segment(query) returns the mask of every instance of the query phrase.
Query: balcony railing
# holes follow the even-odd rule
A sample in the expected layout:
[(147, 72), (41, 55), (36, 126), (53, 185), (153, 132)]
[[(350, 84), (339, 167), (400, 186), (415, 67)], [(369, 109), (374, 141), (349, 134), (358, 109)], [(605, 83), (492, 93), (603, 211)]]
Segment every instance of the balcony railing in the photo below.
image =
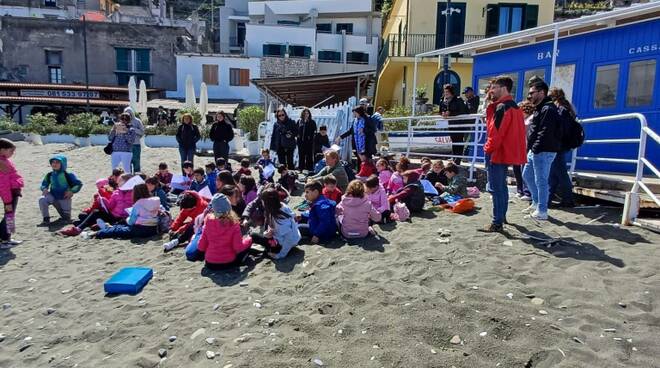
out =
[[(412, 57), (417, 54), (434, 50), (444, 46), (444, 40), (436, 40), (437, 34), (409, 34), (405, 35), (391, 34), (384, 40), (382, 51), (388, 50), (386, 54), (381, 56), (384, 58), (389, 57)], [(465, 35), (461, 41), (452, 36), (449, 40), (449, 46), (479, 40), (486, 37), (483, 35)]]

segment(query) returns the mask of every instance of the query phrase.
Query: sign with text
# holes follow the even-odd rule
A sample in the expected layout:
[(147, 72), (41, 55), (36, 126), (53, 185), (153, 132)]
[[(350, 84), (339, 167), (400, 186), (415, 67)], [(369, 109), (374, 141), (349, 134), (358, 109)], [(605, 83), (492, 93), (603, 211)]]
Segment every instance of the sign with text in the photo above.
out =
[(53, 90), (31, 89), (21, 89), (20, 92), (21, 96), (28, 97), (46, 97), (63, 98), (67, 98), (84, 99), (88, 97), (91, 99), (99, 99), (100, 95), (98, 91), (70, 90)]

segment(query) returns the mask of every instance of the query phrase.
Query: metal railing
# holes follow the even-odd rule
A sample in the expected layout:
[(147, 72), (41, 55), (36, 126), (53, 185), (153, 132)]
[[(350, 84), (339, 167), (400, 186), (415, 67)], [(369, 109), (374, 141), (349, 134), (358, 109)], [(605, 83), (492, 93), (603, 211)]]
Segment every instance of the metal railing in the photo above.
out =
[[(436, 38), (437, 34), (403, 34), (401, 35), (394, 33), (388, 35), (384, 41), (383, 48), (387, 47), (387, 56), (392, 57), (413, 57), (417, 54), (434, 50), (439, 48)], [(467, 43), (485, 38), (485, 35), (464, 35), (462, 42), (456, 42), (457, 40), (450, 37), (449, 41), (451, 46), (458, 44)], [(444, 40), (440, 40), (442, 45), (444, 45)]]
[(660, 200), (656, 194), (652, 192), (644, 182), (644, 171), (645, 165), (656, 176), (660, 179), (660, 172), (646, 157), (646, 145), (647, 137), (651, 137), (656, 142), (660, 145), (660, 136), (648, 127), (646, 116), (640, 113), (623, 114), (584, 119), (578, 121), (583, 125), (597, 123), (636, 119), (640, 125), (640, 133), (639, 138), (613, 139), (589, 139), (584, 141), (583, 146), (589, 144), (639, 144), (637, 159), (631, 159), (582, 156), (578, 156), (578, 152), (580, 148), (573, 150), (570, 171), (571, 177), (574, 173), (577, 160), (589, 161), (619, 163), (636, 165), (634, 184), (630, 191), (626, 194), (621, 224), (624, 225), (633, 225), (642, 226), (636, 220), (639, 214), (640, 202), (639, 192), (640, 188), (660, 207)]
[[(383, 123), (407, 121), (407, 130), (400, 130), (386, 131), (390, 134), (389, 143), (391, 148), (397, 147), (396, 141), (391, 136), (397, 134), (405, 134), (405, 156), (421, 156), (465, 159), (469, 164), (469, 181), (474, 181), (475, 163), (485, 161), (482, 148), (486, 130), (482, 115), (472, 114), (449, 117), (445, 117), (438, 115), (397, 117), (383, 118)], [(461, 155), (454, 155), (451, 150), (453, 146), (470, 147), (467, 153), (465, 152)], [(452, 142), (449, 135), (463, 135), (464, 139), (459, 142)], [(438, 152), (437, 149), (448, 151), (449, 152)]]

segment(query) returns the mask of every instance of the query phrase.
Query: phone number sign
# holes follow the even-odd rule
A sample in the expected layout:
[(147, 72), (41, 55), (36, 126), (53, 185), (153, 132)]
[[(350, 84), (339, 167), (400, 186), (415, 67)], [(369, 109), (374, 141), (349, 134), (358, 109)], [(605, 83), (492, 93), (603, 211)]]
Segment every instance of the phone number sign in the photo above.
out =
[(84, 99), (89, 97), (91, 99), (99, 99), (100, 95), (98, 91), (92, 91), (60, 90), (50, 90), (28, 89), (22, 89), (20, 92), (21, 96), (30, 97), (50, 97), (63, 98)]

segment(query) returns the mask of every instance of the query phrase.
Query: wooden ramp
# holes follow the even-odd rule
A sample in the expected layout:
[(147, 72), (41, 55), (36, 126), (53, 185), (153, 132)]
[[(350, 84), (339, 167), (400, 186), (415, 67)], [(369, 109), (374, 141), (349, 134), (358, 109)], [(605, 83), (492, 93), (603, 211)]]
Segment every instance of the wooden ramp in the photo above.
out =
[[(625, 194), (632, 189), (634, 182), (634, 176), (623, 175), (618, 173), (588, 172), (575, 172), (573, 178), (575, 184), (573, 190), (576, 194), (622, 204), (624, 204), (625, 198)], [(659, 208), (655, 201), (640, 189), (640, 208), (650, 209)], [(652, 192), (660, 195), (660, 179), (654, 178), (646, 178), (644, 182)]]

